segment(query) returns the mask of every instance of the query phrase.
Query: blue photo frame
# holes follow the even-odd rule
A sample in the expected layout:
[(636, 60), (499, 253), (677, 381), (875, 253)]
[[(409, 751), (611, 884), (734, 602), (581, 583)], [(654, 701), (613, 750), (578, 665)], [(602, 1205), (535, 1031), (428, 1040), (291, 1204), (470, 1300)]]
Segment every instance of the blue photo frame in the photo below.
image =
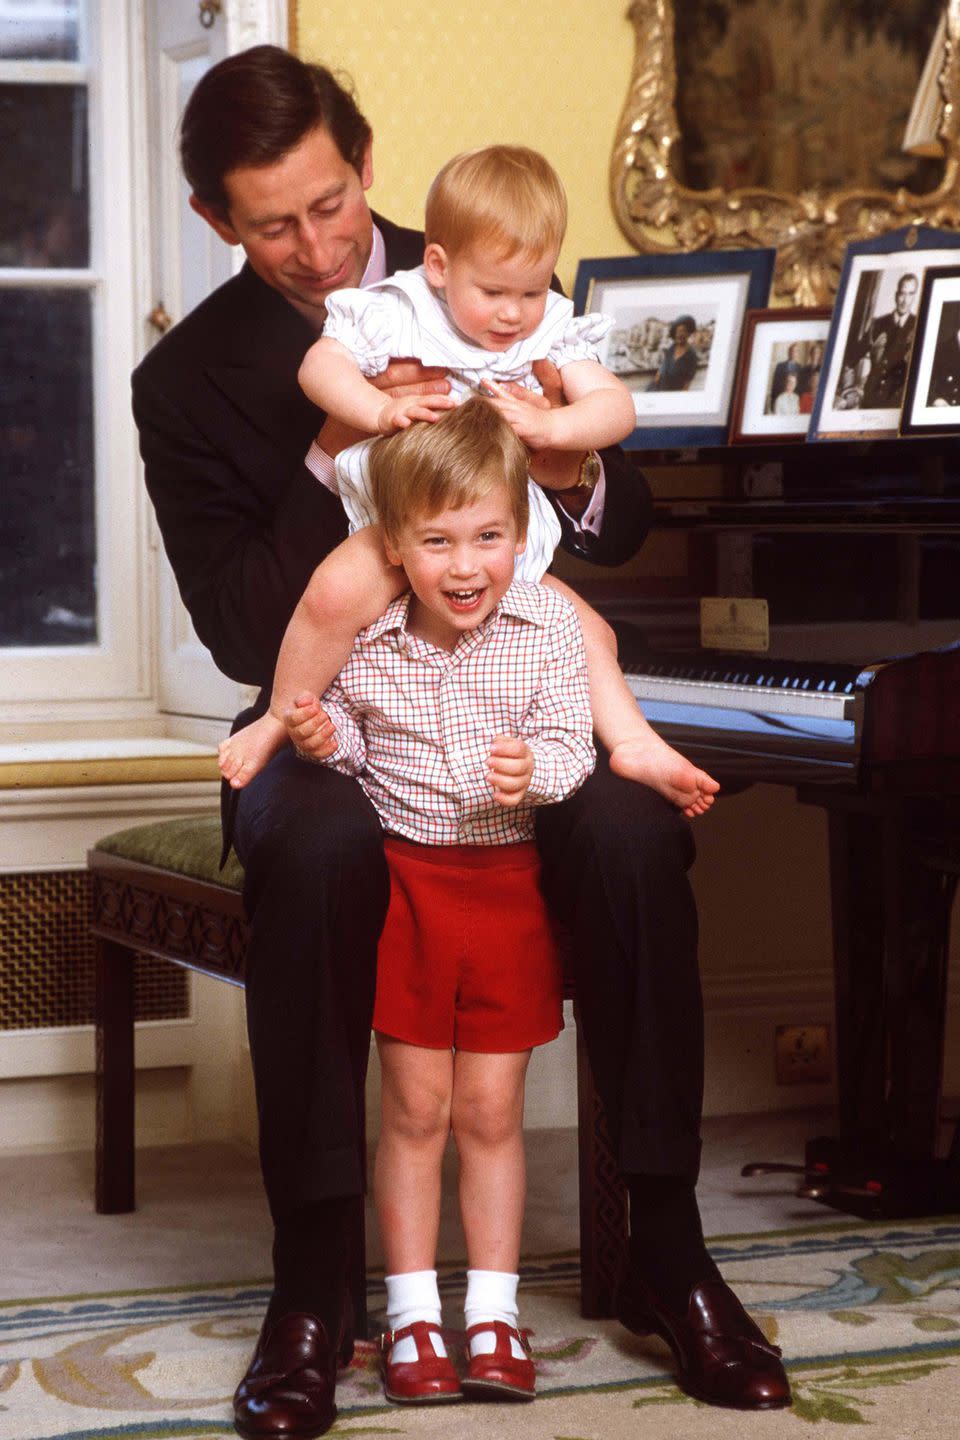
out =
[(773, 248), (585, 259), (578, 266), (574, 295), (576, 312), (599, 311), (615, 320), (601, 351), (602, 361), (623, 379), (634, 393), (637, 427), (623, 443), (626, 449), (703, 448), (726, 443), (746, 310), (764, 308), (768, 302), (776, 254)]
[(917, 317), (925, 273), (929, 269), (957, 263), (960, 258), (960, 233), (913, 224), (874, 238), (847, 245), (825, 353), (821, 378), (807, 435), (808, 443), (894, 436), (898, 435), (912, 352), (917, 333)]

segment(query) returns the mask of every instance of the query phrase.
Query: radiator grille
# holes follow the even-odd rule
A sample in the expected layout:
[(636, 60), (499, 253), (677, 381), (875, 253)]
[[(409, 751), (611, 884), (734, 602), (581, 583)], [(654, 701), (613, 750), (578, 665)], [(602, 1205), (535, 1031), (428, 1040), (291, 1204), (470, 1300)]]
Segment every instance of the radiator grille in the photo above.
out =
[[(93, 944), (89, 931), (91, 879), (85, 870), (0, 875), (0, 1031), (79, 1026), (93, 1023), (94, 993)], [(189, 1018), (189, 975), (179, 967), (146, 955), (136, 957), (136, 1020), (169, 1020)]]

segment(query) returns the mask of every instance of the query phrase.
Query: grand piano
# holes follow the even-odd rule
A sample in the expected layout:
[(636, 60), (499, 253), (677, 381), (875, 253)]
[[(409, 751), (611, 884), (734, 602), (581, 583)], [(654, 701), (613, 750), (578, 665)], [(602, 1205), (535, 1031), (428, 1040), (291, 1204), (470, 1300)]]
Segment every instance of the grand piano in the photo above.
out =
[[(960, 1123), (947, 1147), (941, 1144), (941, 1096), (950, 921), (960, 867), (960, 440), (950, 439), (724, 448), (720, 451), (637, 456), (644, 469), (655, 466), (656, 526), (686, 537), (686, 582), (590, 595), (618, 630), (621, 666), (653, 727), (733, 790), (757, 781), (793, 786), (802, 802), (822, 807), (828, 815), (838, 1094), (837, 1135), (812, 1138), (797, 1166), (751, 1166), (751, 1172), (796, 1169), (802, 1194), (863, 1216), (939, 1213), (960, 1208)], [(770, 643), (763, 652), (720, 651), (700, 645), (699, 596), (767, 601)], [(709, 477), (699, 495), (696, 475)]]

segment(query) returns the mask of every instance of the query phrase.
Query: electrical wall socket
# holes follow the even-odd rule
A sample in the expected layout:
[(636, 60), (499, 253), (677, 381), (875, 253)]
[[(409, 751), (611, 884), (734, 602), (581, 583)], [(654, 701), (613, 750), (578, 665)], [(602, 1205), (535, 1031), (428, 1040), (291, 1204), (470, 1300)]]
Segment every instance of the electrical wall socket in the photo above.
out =
[(782, 1025), (775, 1028), (775, 1068), (776, 1082), (781, 1085), (820, 1083), (830, 1080), (832, 1071), (829, 1032), (827, 1025), (814, 1025), (798, 1026)]

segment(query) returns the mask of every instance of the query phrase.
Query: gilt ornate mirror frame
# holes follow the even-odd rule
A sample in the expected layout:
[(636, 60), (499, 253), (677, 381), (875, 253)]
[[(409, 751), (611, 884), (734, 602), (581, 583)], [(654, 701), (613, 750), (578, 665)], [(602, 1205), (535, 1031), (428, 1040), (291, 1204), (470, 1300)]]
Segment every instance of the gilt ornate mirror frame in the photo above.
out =
[(960, 0), (948, 0), (944, 62), (938, 82), (944, 106), (939, 134), (944, 153), (942, 176), (936, 188), (923, 195), (900, 189), (803, 190), (796, 195), (758, 188), (694, 190), (682, 185), (671, 170), (671, 150), (681, 138), (676, 106), (677, 82), (673, 0), (633, 0), (627, 15), (635, 29), (635, 61), (627, 98), (620, 120), (611, 163), (611, 198), (618, 224), (636, 249), (646, 253), (673, 253), (712, 249), (775, 247), (778, 253), (771, 303), (804, 306), (829, 304), (835, 294), (847, 242), (873, 237), (914, 222), (940, 228), (960, 228), (960, 182), (958, 178), (958, 132), (960, 128)]

